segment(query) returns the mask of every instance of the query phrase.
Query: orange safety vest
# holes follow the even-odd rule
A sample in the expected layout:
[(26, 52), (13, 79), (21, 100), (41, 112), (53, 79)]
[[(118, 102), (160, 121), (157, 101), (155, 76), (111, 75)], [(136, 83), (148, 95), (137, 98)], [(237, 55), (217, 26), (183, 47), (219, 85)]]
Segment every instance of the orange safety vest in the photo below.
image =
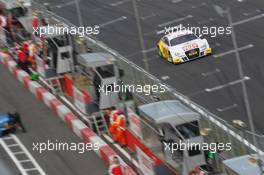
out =
[(126, 140), (125, 129), (126, 131), (125, 126), (125, 116), (123, 115), (119, 115), (118, 126), (117, 131), (116, 138), (122, 146), (126, 145)]
[(118, 121), (117, 123), (118, 116), (120, 112), (119, 110), (115, 110), (111, 112), (110, 117), (110, 123), (109, 130), (110, 134), (113, 134), (113, 136), (116, 132), (116, 130), (118, 126)]

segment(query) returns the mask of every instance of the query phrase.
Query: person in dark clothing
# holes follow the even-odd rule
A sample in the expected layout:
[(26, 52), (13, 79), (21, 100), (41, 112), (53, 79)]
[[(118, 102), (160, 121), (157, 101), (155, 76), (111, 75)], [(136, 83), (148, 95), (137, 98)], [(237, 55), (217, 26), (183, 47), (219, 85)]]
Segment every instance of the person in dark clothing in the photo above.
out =
[(17, 51), (18, 65), (21, 69), (25, 71), (29, 74), (31, 73), (29, 69), (28, 60), (27, 62), (27, 57), (26, 52), (25, 54), (22, 48), (19, 48)]
[(12, 124), (15, 126), (19, 126), (22, 130), (22, 132), (26, 132), (26, 130), (21, 120), (20, 114), (17, 112), (13, 112), (15, 113), (8, 113), (8, 114), (12, 120)]

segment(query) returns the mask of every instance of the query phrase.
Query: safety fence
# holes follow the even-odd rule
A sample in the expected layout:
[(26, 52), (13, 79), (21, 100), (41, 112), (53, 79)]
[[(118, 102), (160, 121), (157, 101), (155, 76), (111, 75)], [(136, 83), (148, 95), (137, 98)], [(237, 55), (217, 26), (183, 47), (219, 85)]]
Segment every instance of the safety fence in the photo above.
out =
[[(207, 142), (232, 143), (232, 150), (227, 152), (222, 153), (221, 160), (230, 158), (242, 155), (247, 153), (251, 153), (259, 151), (264, 150), (264, 136), (256, 135), (258, 141), (258, 145), (252, 145), (253, 134), (247, 131), (239, 131), (230, 124), (222, 119), (206, 110), (205, 108), (193, 102), (187, 97), (180, 93), (170, 86), (165, 84), (157, 78), (146, 71), (137, 65), (130, 61), (125, 58), (121, 55), (104, 44), (96, 39), (90, 36), (86, 36), (84, 41), (82, 37), (75, 36), (74, 40), (80, 42), (80, 41), (84, 42), (94, 51), (103, 51), (108, 52), (116, 56), (118, 60), (118, 64), (122, 70), (126, 70), (123, 78), (124, 84), (143, 85), (141, 86), (148, 85), (152, 86), (155, 85), (163, 85), (167, 90), (163, 93), (152, 93), (148, 95), (144, 92), (140, 93), (138, 92), (134, 94), (136, 100), (138, 104), (142, 104), (152, 102), (154, 97), (158, 97), (160, 100), (164, 100), (175, 99), (179, 100), (191, 108), (195, 111), (201, 114), (202, 118), (201, 123), (201, 128), (210, 128), (211, 130), (205, 138)], [(76, 26), (64, 18), (59, 16), (51, 11), (48, 11), (44, 5), (33, 2), (33, 8), (40, 14), (44, 17), (56, 23), (62, 23), (68, 26)]]

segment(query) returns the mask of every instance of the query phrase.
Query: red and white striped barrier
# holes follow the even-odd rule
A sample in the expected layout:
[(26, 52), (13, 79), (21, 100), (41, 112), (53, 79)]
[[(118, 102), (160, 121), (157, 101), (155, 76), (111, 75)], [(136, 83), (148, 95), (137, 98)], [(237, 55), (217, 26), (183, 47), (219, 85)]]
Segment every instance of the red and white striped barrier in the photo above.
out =
[[(78, 137), (82, 139), (82, 141), (86, 143), (90, 143), (99, 145), (99, 150), (94, 150), (97, 155), (102, 158), (106, 165), (110, 165), (109, 164), (114, 156), (118, 156), (119, 157), (117, 153), (102, 139), (73, 114), (70, 109), (66, 106), (51, 93), (38, 83), (30, 80), (30, 76), (24, 71), (17, 68), (16, 62), (8, 55), (4, 53), (0, 53), (0, 60), (3, 64), (7, 66), (10, 72), (33, 94), (39, 100), (43, 102), (49, 108), (55, 113), (56, 113), (58, 117), (65, 122), (66, 126), (70, 128)], [(121, 161), (124, 167), (125, 175), (136, 175), (137, 173), (120, 158)]]

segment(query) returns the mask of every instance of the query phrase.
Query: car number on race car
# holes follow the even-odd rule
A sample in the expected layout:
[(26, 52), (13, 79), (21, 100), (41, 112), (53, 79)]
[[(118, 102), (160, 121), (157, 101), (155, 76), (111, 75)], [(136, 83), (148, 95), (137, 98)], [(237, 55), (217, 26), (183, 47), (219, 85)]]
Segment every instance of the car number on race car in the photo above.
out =
[(188, 51), (193, 49), (198, 48), (198, 44), (196, 43), (192, 43), (194, 44), (190, 44), (188, 45), (183, 47), (184, 52), (185, 51)]

